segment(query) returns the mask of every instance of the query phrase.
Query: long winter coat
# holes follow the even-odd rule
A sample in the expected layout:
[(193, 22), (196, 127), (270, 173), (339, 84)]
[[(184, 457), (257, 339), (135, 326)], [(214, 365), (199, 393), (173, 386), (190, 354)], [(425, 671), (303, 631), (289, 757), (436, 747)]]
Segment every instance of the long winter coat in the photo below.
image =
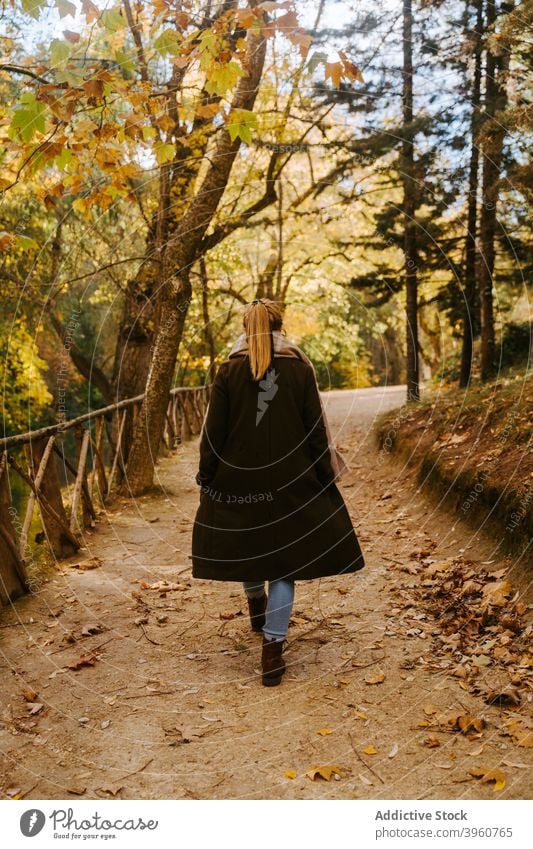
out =
[(266, 378), (258, 383), (251, 378), (248, 355), (233, 356), (221, 364), (215, 380), (200, 442), (200, 468), (196, 479), (200, 486), (200, 503), (194, 524), (192, 545), (193, 577), (228, 581), (288, 579), (301, 580), (352, 572), (363, 568), (364, 560), (344, 501), (335, 483), (318, 391), (312, 367), (298, 359), (275, 355)]

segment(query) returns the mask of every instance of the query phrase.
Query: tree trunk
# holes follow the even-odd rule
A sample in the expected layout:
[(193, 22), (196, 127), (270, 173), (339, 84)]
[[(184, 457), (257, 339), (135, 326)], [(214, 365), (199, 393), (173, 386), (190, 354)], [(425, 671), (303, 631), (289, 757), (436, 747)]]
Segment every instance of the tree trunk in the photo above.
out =
[(477, 198), (479, 175), (479, 113), (481, 89), (481, 63), (482, 51), (481, 44), (483, 29), (483, 0), (476, 0), (476, 19), (474, 39), (474, 67), (471, 92), (471, 143), (467, 213), (467, 229), (465, 251), (465, 278), (462, 327), (463, 331), (459, 386), (464, 387), (469, 385), (472, 367), (473, 343), (478, 324), (476, 313), (477, 305), (476, 264), (477, 210)]
[(413, 109), (412, 17), (412, 0), (403, 0), (403, 89), (402, 93), (403, 115), (402, 170), (403, 192), (405, 277), (406, 283), (406, 350), (407, 400), (419, 400), (418, 323), (418, 280), (417, 257), (416, 224), (415, 216), (417, 203), (416, 199), (417, 195), (414, 155)]
[[(210, 158), (210, 165), (202, 182), (188, 206), (175, 233), (168, 240), (162, 270), (161, 303), (160, 318), (145, 396), (136, 425), (125, 477), (120, 490), (124, 494), (139, 495), (152, 484), (155, 463), (159, 449), (178, 350), (191, 296), (189, 269), (196, 259), (201, 242), (223, 196), (240, 143), (238, 136), (233, 143), (226, 128), (220, 130), (216, 146)], [(233, 109), (252, 110), (261, 78), (265, 56), (265, 39), (262, 31), (249, 30), (247, 41), (247, 67), (237, 86), (232, 105)]]
[(215, 377), (216, 364), (216, 348), (214, 336), (209, 314), (209, 294), (207, 268), (204, 255), (199, 261), (202, 297), (202, 311), (204, 327), (204, 338), (209, 354), (209, 365), (207, 379), (207, 384), (211, 385)]
[[(504, 49), (498, 57), (488, 49), (486, 54), (485, 113), (482, 135), (482, 204), (480, 218), (479, 286), (481, 306), (481, 380), (486, 381), (494, 375), (495, 367), (495, 341), (493, 303), (493, 279), (495, 259), (495, 235), (497, 223), (496, 215), (500, 184), (500, 177), (505, 129), (501, 122), (501, 114), (506, 107), (507, 97), (505, 78), (509, 60), (509, 52)], [(487, 0), (487, 29), (496, 22), (496, 7), (495, 0)]]

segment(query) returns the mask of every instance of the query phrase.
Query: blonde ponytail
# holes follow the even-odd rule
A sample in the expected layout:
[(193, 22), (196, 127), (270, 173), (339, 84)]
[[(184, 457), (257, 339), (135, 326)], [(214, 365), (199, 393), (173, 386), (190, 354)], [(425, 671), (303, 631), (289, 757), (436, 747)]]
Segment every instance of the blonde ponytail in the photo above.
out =
[(271, 334), (272, 330), (281, 330), (283, 316), (281, 303), (264, 298), (255, 300), (244, 308), (243, 324), (247, 339), (250, 367), (253, 379), (257, 381), (263, 377), (271, 362), (272, 351)]

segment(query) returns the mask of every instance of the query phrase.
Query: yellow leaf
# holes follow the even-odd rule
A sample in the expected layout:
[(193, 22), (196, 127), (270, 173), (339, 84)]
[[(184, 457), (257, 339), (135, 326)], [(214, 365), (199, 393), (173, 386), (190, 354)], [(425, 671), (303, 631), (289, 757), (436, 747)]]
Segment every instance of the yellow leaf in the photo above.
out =
[(363, 751), (365, 754), (369, 755), (373, 755), (377, 753), (377, 749), (372, 745), (368, 745)]
[(322, 736), (325, 736), (330, 734), (333, 733), (332, 729), (325, 727), (323, 728), (321, 728), (317, 733)]
[(79, 198), (74, 200), (72, 204), (72, 208), (76, 211), (84, 214), (87, 210), (87, 204), (86, 200), (82, 198)]
[(297, 777), (297, 775), (296, 771), (292, 770), (287, 770), (286, 772), (285, 770), (284, 776), (289, 779), (293, 779)]
[(503, 772), (497, 768), (492, 769), (488, 769), (485, 767), (479, 767), (469, 770), (469, 774), (476, 778), (481, 778), (481, 783), (490, 783), (494, 782), (493, 791), (497, 792), (504, 789), (506, 785), (506, 778)]
[(368, 716), (364, 713), (360, 711), (354, 710), (354, 711), (353, 715), (357, 718), (364, 720), (368, 719)]
[(315, 780), (318, 776), (328, 781), (330, 780), (333, 774), (341, 776), (342, 767), (331, 765), (324, 765), (322, 766), (314, 766), (308, 769), (304, 775), (308, 776), (311, 780)]

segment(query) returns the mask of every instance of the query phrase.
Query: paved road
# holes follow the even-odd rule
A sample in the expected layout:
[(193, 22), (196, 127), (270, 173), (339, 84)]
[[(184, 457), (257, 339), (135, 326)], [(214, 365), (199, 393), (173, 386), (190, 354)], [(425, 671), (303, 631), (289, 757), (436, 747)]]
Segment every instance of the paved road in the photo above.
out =
[(399, 407), (404, 403), (406, 395), (406, 386), (401, 385), (397, 386), (382, 386), (351, 390), (332, 390), (328, 392), (323, 392), (322, 395), (328, 416), (331, 425), (340, 436), (346, 428), (352, 429), (355, 422), (362, 425), (367, 429), (371, 427), (375, 419), (388, 410)]

